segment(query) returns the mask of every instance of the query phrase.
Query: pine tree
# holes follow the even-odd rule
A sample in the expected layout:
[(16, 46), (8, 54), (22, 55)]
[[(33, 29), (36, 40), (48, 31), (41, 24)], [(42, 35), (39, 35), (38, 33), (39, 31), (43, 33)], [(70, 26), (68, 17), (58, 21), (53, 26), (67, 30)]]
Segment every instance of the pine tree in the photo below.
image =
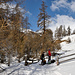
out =
[(64, 25), (63, 34), (62, 32), (63, 36), (66, 36), (66, 30)]
[(27, 33), (27, 29), (30, 29), (31, 24), (27, 21), (29, 20), (27, 16), (25, 17), (27, 18), (23, 18), (22, 21), (22, 28), (25, 28), (26, 29), (26, 33)]
[(70, 35), (71, 34), (71, 30), (70, 26), (68, 26), (67, 31), (67, 35)]
[(46, 6), (44, 1), (42, 1), (42, 5), (41, 3), (42, 8), (39, 8), (40, 12), (39, 16), (38, 14), (38, 19), (37, 23), (38, 27), (40, 26), (44, 31), (45, 34), (47, 23), (48, 25), (50, 21), (49, 20), (50, 16), (48, 15), (46, 11), (47, 7), (48, 6)]
[(75, 28), (73, 31), (73, 34), (75, 34)]
[(71, 44), (71, 40), (69, 36), (67, 40), (69, 44), (70, 42)]
[(57, 27), (56, 26), (55, 35), (55, 39), (58, 39), (59, 38), (59, 34), (58, 31), (59, 33), (59, 28)]
[(58, 33), (60, 38), (62, 38), (62, 25), (60, 25)]

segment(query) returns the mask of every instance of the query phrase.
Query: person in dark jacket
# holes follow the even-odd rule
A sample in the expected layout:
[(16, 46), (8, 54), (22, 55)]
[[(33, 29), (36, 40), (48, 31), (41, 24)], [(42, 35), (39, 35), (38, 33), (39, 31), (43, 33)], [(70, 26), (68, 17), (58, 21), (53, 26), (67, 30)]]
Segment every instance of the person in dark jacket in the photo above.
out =
[(41, 56), (41, 60), (42, 60), (41, 64), (44, 64), (44, 51)]
[(48, 62), (51, 61), (51, 53), (49, 48), (48, 53)]

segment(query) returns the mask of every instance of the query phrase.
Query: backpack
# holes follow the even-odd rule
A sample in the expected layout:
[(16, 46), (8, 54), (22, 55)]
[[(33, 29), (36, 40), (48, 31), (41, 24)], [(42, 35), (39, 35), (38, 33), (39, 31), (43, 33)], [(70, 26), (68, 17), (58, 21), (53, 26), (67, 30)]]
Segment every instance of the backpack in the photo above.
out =
[(40, 58), (41, 60), (42, 58), (42, 54)]

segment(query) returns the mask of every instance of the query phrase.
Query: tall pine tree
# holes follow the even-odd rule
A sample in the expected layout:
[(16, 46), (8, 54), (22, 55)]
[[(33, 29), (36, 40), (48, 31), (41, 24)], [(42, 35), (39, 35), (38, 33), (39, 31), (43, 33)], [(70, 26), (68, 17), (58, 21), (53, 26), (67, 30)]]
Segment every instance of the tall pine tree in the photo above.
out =
[(67, 33), (67, 35), (70, 35), (71, 33), (71, 29), (69, 25), (67, 29), (68, 30)]
[(66, 30), (64, 25), (63, 31), (62, 35), (63, 33), (63, 36), (66, 36)]
[(44, 1), (43, 0), (41, 6), (43, 7), (39, 8), (40, 12), (40, 14), (38, 14), (38, 19), (37, 24), (39, 28), (39, 26), (44, 30), (44, 34), (46, 30), (46, 26), (50, 21), (49, 20), (50, 16), (48, 15), (46, 11), (47, 7), (48, 6), (46, 6)]

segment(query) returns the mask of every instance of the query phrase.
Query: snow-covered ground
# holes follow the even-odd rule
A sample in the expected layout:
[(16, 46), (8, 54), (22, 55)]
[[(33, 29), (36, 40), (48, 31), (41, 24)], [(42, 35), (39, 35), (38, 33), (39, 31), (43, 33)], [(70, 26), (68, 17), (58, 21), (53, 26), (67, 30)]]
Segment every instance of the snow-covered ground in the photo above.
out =
[[(57, 67), (56, 62), (51, 64), (46, 64), (42, 66), (43, 65), (38, 65), (42, 62), (40, 60), (38, 63), (32, 64), (28, 66), (24, 66), (24, 61), (20, 63), (14, 62), (16, 63), (14, 63), (9, 67), (3, 64), (0, 64), (0, 66), (7, 68), (4, 72), (0, 73), (0, 75), (75, 75), (75, 59), (72, 60), (71, 60), (61, 63), (60, 63)], [(60, 49), (59, 53), (65, 53), (61, 56), (59, 57), (61, 57), (75, 53), (75, 35), (71, 35), (71, 36), (67, 36), (61, 40), (67, 40), (68, 38), (69, 37), (70, 37), (71, 41), (71, 43), (67, 43), (65, 42), (61, 43), (61, 51)], [(67, 57), (66, 57), (58, 60), (61, 60), (59, 61), (65, 60), (70, 58), (74, 58), (75, 56), (75, 55)]]
[(65, 50), (75, 50), (75, 35), (70, 35), (72, 36), (67, 36), (62, 39), (63, 40), (68, 40), (69, 37), (71, 39), (71, 43), (68, 44), (67, 42), (62, 42), (61, 45), (62, 48), (60, 49)]

